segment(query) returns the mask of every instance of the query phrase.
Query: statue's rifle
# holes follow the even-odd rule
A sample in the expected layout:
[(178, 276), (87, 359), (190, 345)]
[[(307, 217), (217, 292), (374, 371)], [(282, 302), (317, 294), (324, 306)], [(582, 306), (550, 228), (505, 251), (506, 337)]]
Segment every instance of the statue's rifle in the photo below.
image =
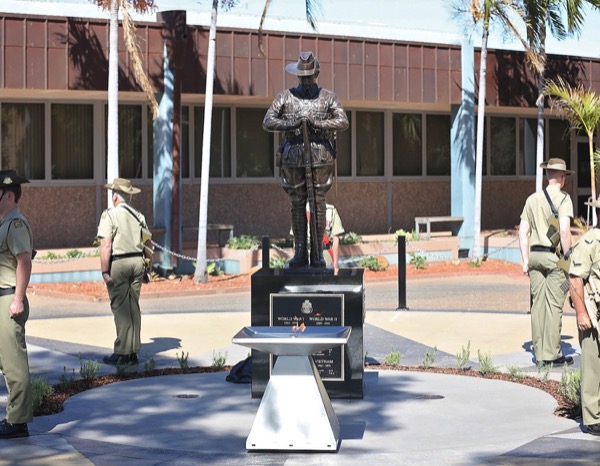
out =
[(311, 256), (314, 256), (318, 250), (318, 241), (322, 241), (322, 239), (317, 238), (316, 211), (316, 202), (314, 192), (314, 187), (312, 169), (312, 157), (308, 129), (308, 123), (306, 118), (302, 120), (303, 135), (304, 157), (305, 175), (310, 215), (311, 249)]
[(591, 277), (585, 284), (584, 301), (585, 307), (593, 327), (600, 331), (599, 327), (598, 318), (598, 304), (600, 301), (600, 294), (597, 289)]

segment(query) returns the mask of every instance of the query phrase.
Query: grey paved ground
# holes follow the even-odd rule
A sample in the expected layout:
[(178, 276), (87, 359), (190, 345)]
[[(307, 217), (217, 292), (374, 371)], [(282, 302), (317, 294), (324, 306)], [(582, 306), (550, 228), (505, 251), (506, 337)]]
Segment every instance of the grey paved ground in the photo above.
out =
[[(137, 379), (92, 390), (70, 398), (61, 414), (36, 418), (30, 426), (31, 438), (3, 441), (0, 447), (0, 464), (80, 464), (183, 465), (194, 464), (229, 465), (308, 465), (513, 464), (600, 464), (600, 440), (583, 432), (579, 422), (553, 416), (555, 401), (547, 393), (518, 384), (460, 376), (413, 372), (379, 371), (375, 367), (365, 373), (365, 396), (363, 400), (332, 400), (342, 428), (339, 453), (247, 453), (245, 443), (260, 401), (251, 399), (248, 386), (225, 383), (223, 374), (204, 374)], [(437, 366), (454, 366), (456, 352), (470, 342), (473, 367), (477, 366), (477, 349), (490, 354), (498, 367), (517, 366), (534, 376), (538, 375), (530, 349), (527, 278), (482, 275), (408, 280), (407, 311), (397, 311), (398, 300), (396, 282), (366, 283), (365, 351), (369, 362), (383, 361), (392, 349), (401, 353), (401, 364), (421, 365), (424, 353), (438, 347)], [(152, 358), (158, 366), (177, 366), (177, 355), (188, 352), (190, 364), (210, 365), (216, 354), (226, 355), (230, 365), (245, 357), (247, 349), (231, 345), (231, 337), (250, 320), (250, 292), (144, 300), (142, 364)], [(108, 305), (31, 295), (32, 317), (27, 327), (32, 372), (56, 383), (62, 374), (80, 370), (78, 356), (97, 360), (109, 353), (115, 333)], [(563, 326), (563, 351), (579, 360), (574, 315), (566, 310)], [(560, 369), (552, 369), (551, 377), (560, 378)], [(0, 393), (0, 409), (4, 409), (5, 397)], [(113, 372), (114, 368), (103, 365), (102, 372)]]

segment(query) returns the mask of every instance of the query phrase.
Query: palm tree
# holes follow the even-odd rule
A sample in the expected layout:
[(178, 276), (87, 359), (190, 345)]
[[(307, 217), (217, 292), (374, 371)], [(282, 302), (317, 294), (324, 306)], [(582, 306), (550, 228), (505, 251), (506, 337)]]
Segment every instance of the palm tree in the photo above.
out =
[[(210, 167), (210, 153), (212, 122), (213, 88), (215, 53), (216, 28), (219, 0), (212, 0), (211, 21), (209, 33), (208, 54), (207, 58), (205, 106), (202, 152), (202, 162), (200, 196), (197, 260), (194, 278), (196, 282), (207, 282), (207, 227), (208, 191)], [(263, 32), (263, 25), (271, 0), (266, 0), (258, 32), (258, 40), (260, 53), (264, 56), (265, 52), (262, 42)], [(313, 14), (316, 4), (315, 0), (305, 0), (307, 20), (313, 29), (316, 29), (316, 21)], [(239, 0), (221, 0), (221, 7), (228, 9), (236, 5)]]
[(548, 27), (554, 37), (560, 40), (570, 35), (579, 33), (584, 20), (584, 13), (583, 8), (586, 3), (596, 8), (600, 8), (600, 0), (522, 0), (522, 6), (526, 23), (527, 39), (530, 47), (537, 59), (536, 73), (538, 78), (538, 94), (537, 105), (538, 109), (536, 155), (536, 191), (542, 190), (542, 169), (538, 166), (544, 161), (544, 96), (546, 61), (546, 53), (545, 46)]
[[(596, 175), (594, 155), (594, 146), (593, 141), (595, 132), (600, 123), (600, 97), (593, 90), (585, 90), (581, 84), (576, 87), (572, 87), (559, 77), (555, 82), (551, 81), (547, 83), (544, 89), (544, 94), (550, 96), (552, 108), (556, 109), (562, 117), (568, 121), (572, 129), (579, 130), (584, 130), (588, 137), (590, 163), (591, 191), (591, 197), (594, 202), (596, 199)], [(593, 215), (592, 225), (597, 225), (596, 209), (592, 209)]]
[[(118, 33), (119, 23), (118, 19), (119, 9), (123, 11), (124, 32), (126, 47), (131, 58), (134, 69), (134, 76), (146, 94), (149, 101), (154, 119), (158, 116), (158, 106), (150, 83), (141, 63), (140, 52), (135, 36), (135, 26), (127, 9), (131, 7), (136, 11), (142, 13), (154, 10), (154, 0), (95, 0), (101, 8), (110, 10), (109, 37), (108, 95), (107, 149), (107, 179), (110, 180), (119, 177), (118, 142), (118, 77), (119, 73), (118, 58)], [(107, 192), (107, 206), (112, 206), (111, 193)]]
[[(215, 61), (216, 27), (219, 3), (219, 0), (212, 0), (211, 19), (209, 34), (207, 61), (204, 118), (202, 149), (201, 185), (200, 190), (197, 259), (194, 278), (195, 282), (199, 282), (206, 283), (208, 279), (207, 272), (207, 226), (208, 192), (210, 168), (210, 153), (211, 141), (214, 73)], [(221, 7), (228, 9), (236, 5), (239, 0), (221, 0)]]
[[(488, 40), (491, 26), (494, 21), (498, 22), (504, 31), (508, 31), (520, 40), (527, 51), (528, 47), (511, 18), (515, 16), (521, 16), (522, 12), (514, 0), (467, 0), (469, 14), (475, 24), (481, 24), (482, 30), (482, 38), (480, 60), (477, 115), (476, 153), (475, 166), (475, 190), (474, 213), (474, 231), (473, 258), (477, 260), (480, 256), (481, 214), (482, 180), (483, 152), (485, 117), (486, 85)], [(461, 12), (460, 6), (453, 6), (456, 11)]]

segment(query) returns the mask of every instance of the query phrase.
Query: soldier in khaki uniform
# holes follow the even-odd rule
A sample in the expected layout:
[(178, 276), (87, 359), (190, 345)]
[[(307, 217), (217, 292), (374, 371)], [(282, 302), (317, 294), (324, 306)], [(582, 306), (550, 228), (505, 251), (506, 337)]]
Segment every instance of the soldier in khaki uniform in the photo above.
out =
[(111, 183), (103, 186), (112, 191), (112, 199), (114, 207), (102, 212), (97, 235), (100, 240), (100, 255), (102, 275), (107, 287), (115, 322), (117, 336), (115, 341), (113, 354), (102, 359), (108, 364), (137, 364), (140, 345), (141, 316), (139, 302), (140, 292), (144, 274), (151, 263), (152, 252), (148, 240), (144, 236), (148, 229), (144, 216), (128, 204), (125, 198), (140, 192), (138, 188), (133, 187), (129, 180), (117, 178)]
[[(572, 356), (563, 356), (561, 349), (561, 334), (563, 309), (568, 289), (568, 279), (565, 272), (556, 266), (559, 259), (557, 248), (567, 252), (571, 246), (570, 223), (573, 213), (573, 203), (568, 193), (562, 191), (567, 175), (575, 172), (566, 169), (566, 164), (562, 159), (552, 158), (539, 166), (545, 170), (548, 183), (546, 188), (529, 196), (522, 212), (519, 230), (520, 250), (523, 263), (523, 273), (529, 274), (532, 299), (531, 318), (533, 347), (538, 364), (573, 364)], [(551, 201), (557, 214), (557, 219), (553, 214), (549, 200)]]
[(21, 195), (21, 184), (30, 182), (24, 178), (19, 177), (14, 170), (1, 170), (0, 175), (0, 369), (4, 375), (8, 391), (8, 399), (6, 409), (6, 418), (0, 422), (0, 439), (23, 437), (29, 436), (27, 424), (33, 419), (30, 377), (25, 336), (25, 325), (29, 315), (29, 304), (26, 296), (26, 292), (31, 273), (33, 249), (32, 236), (28, 223), (21, 213), (17, 205)]
[[(600, 346), (598, 330), (592, 323), (584, 302), (584, 284), (592, 281), (595, 285), (596, 289), (600, 290), (600, 229), (595, 227), (584, 234), (575, 246), (571, 255), (570, 276), (571, 289), (570, 293), (573, 304), (575, 308), (581, 349), (581, 397), (583, 420), (589, 434), (600, 436)], [(600, 207), (600, 201), (585, 203), (596, 208)]]

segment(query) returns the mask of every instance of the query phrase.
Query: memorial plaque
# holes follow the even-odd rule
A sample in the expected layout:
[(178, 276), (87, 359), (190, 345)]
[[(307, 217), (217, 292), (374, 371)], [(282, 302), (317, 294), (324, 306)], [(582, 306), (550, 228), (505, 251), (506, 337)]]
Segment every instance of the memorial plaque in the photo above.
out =
[[(272, 293), (271, 297), (270, 310), (270, 326), (289, 326), (298, 329), (311, 326), (344, 326), (344, 294), (307, 294), (285, 293)], [(344, 381), (344, 346), (338, 346), (312, 355), (315, 364), (323, 381)], [(271, 370), (276, 358), (272, 357)]]

